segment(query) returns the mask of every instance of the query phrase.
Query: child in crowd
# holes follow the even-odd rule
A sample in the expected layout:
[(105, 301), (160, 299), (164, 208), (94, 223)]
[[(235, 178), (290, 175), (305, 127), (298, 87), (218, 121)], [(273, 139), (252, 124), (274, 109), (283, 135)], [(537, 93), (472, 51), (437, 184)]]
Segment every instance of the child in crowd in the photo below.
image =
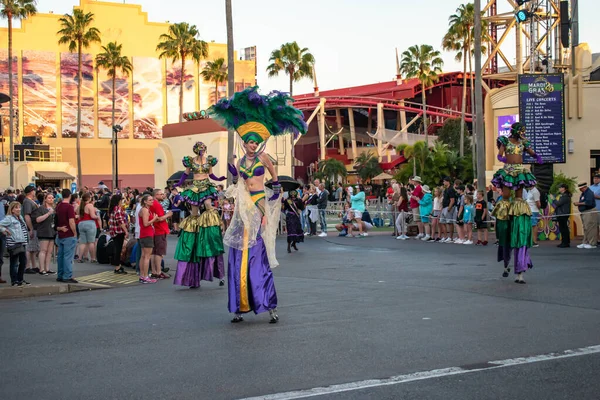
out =
[(441, 188), (438, 187), (434, 188), (433, 203), (433, 210), (431, 220), (431, 236), (434, 241), (439, 242), (441, 238), (439, 223), (439, 219), (442, 211), (442, 207), (443, 197)]
[(341, 224), (336, 225), (336, 229), (341, 237), (347, 236), (348, 232), (348, 225), (350, 224), (353, 217), (353, 212), (350, 208), (349, 204), (345, 202), (344, 207), (344, 211), (343, 211), (339, 213), (339, 217), (342, 219)]
[(472, 236), (473, 220), (474, 216), (473, 197), (472, 195), (465, 195), (464, 202), (463, 222), (464, 222), (465, 242), (462, 244), (468, 245), (473, 245)]
[(456, 187), (457, 197), (456, 206), (458, 210), (457, 219), (456, 223), (457, 227), (458, 238), (453, 243), (460, 244), (464, 244), (465, 240), (465, 236), (464, 223), (463, 219), (464, 217), (464, 196), (465, 188), (463, 185), (459, 185)]
[(422, 189), (424, 193), (423, 197), (419, 201), (419, 212), (421, 217), (421, 221), (424, 225), (425, 235), (421, 240), (424, 241), (431, 241), (431, 234), (430, 216), (432, 212), (433, 206), (433, 197), (431, 191), (427, 185), (423, 185)]
[(486, 200), (484, 198), (484, 193), (482, 189), (477, 192), (477, 201), (475, 205), (475, 217), (474, 219), (477, 231), (477, 241), (476, 245), (480, 245), (487, 246), (488, 242), (488, 231), (487, 226), (488, 208)]
[(233, 213), (234, 207), (232, 203), (234, 199), (223, 198), (222, 214), (225, 230), (229, 227)]

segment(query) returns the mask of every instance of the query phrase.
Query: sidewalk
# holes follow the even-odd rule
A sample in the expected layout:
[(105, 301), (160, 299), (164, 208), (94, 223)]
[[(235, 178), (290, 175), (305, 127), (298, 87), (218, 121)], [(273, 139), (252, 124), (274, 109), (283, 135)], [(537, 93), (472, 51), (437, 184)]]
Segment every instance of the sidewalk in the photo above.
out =
[[(74, 278), (80, 282), (76, 284), (69, 284), (56, 281), (56, 275), (25, 274), (24, 279), (32, 285), (19, 287), (15, 286), (11, 286), (9, 272), (9, 260), (5, 257), (2, 269), (2, 278), (8, 282), (0, 285), (0, 299), (54, 295), (83, 291), (111, 288), (112, 286), (108, 284), (100, 284), (87, 281), (88, 276), (108, 271), (112, 274), (112, 266), (87, 263), (76, 263), (73, 265), (74, 273)], [(56, 272), (56, 264), (52, 264), (50, 269)], [(137, 282), (137, 276), (134, 271), (134, 275)]]

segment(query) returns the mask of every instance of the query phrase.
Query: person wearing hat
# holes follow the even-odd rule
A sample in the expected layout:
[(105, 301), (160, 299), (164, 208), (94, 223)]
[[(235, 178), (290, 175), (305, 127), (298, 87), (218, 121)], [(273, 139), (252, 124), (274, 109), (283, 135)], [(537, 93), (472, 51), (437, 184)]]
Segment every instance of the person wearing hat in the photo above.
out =
[[(502, 199), (496, 205), (492, 213), (496, 218), (497, 227), (496, 232), (499, 246), (498, 253), (498, 261), (504, 261), (504, 270), (503, 277), (508, 277), (510, 270), (509, 265), (512, 251), (514, 253), (514, 273), (518, 276), (514, 283), (525, 284), (523, 274), (533, 266), (528, 250), (533, 246), (531, 219), (532, 212), (528, 204), (523, 198), (523, 190), (536, 186), (537, 182), (536, 177), (523, 166), (523, 156), (525, 152), (535, 159), (538, 164), (543, 164), (542, 157), (535, 153), (529, 141), (525, 136), (526, 126), (518, 122), (511, 125), (510, 136), (500, 136), (497, 140), (498, 153), (497, 159), (504, 163), (504, 167), (498, 170), (493, 176), (492, 184), (502, 190)], [(515, 201), (510, 201), (513, 190), (515, 195)]]
[(418, 235), (414, 238), (418, 240), (423, 239), (426, 235), (424, 232), (424, 225), (422, 221), (422, 216), (420, 212), (419, 203), (424, 195), (422, 186), (422, 181), (420, 176), (414, 176), (410, 181), (415, 187), (412, 192), (411, 197), (409, 203), (411, 209), (413, 213), (413, 221), (417, 223), (418, 229)]
[(427, 241), (431, 240), (431, 234), (430, 216), (432, 212), (433, 208), (433, 197), (430, 189), (428, 185), (424, 185), (422, 188), (423, 192), (423, 197), (419, 201), (419, 214), (421, 217), (422, 224), (425, 232), (425, 236), (420, 240)]
[(558, 199), (554, 201), (552, 205), (555, 213), (561, 238), (561, 244), (558, 245), (559, 248), (570, 248), (570, 232), (569, 223), (571, 211), (571, 203), (572, 195), (567, 184), (561, 183), (558, 188), (560, 195)]
[[(265, 150), (267, 140), (272, 136), (280, 136), (291, 134), (296, 137), (307, 132), (307, 126), (303, 119), (303, 113), (292, 106), (293, 98), (287, 94), (279, 92), (272, 92), (267, 95), (260, 94), (257, 87), (250, 87), (227, 98), (222, 99), (209, 109), (210, 116), (229, 129), (235, 129), (242, 140), (245, 154), (236, 165), (228, 164), (228, 171), (232, 175), (234, 184), (227, 189), (227, 196), (235, 198), (236, 205), (232, 219), (224, 237), (224, 243), (229, 246), (228, 269), (228, 310), (235, 315), (231, 323), (239, 323), (244, 321), (243, 314), (251, 312), (258, 313), (268, 312), (270, 316), (270, 323), (277, 323), (279, 319), (277, 311), (277, 298), (272, 269), (278, 265), (275, 250), (275, 241), (281, 214), (281, 203), (280, 196), (282, 187), (278, 180), (277, 172)], [(265, 177), (267, 170), (272, 178), (271, 190), (265, 186)]]
[(597, 247), (598, 235), (598, 219), (596, 205), (596, 200), (593, 191), (589, 188), (587, 183), (580, 183), (578, 187), (581, 193), (579, 201), (574, 203), (577, 206), (581, 216), (584, 232), (583, 240), (581, 244), (576, 247), (581, 249), (591, 249)]

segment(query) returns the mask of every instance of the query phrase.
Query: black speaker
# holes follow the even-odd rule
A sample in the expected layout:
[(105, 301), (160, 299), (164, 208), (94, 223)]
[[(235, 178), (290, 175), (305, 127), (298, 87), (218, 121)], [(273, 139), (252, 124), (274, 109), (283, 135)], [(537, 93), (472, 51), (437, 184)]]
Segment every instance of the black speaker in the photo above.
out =
[(569, 1), (564, 1), (564, 0), (560, 2), (560, 35), (561, 43), (564, 48), (568, 48), (570, 42), (569, 37), (570, 35), (571, 23), (569, 15), (570, 14), (569, 9)]
[(22, 144), (24, 144), (31, 145), (36, 144), (37, 137), (35, 136), (23, 136), (22, 140)]

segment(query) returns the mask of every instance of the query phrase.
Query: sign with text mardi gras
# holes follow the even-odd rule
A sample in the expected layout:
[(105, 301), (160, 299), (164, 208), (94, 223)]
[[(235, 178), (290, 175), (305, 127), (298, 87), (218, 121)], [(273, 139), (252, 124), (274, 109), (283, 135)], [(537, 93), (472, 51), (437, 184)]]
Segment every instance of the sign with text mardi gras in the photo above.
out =
[[(530, 140), (533, 150), (542, 157), (544, 163), (566, 163), (565, 145), (564, 80), (563, 74), (523, 74), (518, 76), (519, 90), (519, 119), (526, 127), (526, 136)], [(535, 161), (530, 155), (524, 154), (524, 163), (534, 163)]]

